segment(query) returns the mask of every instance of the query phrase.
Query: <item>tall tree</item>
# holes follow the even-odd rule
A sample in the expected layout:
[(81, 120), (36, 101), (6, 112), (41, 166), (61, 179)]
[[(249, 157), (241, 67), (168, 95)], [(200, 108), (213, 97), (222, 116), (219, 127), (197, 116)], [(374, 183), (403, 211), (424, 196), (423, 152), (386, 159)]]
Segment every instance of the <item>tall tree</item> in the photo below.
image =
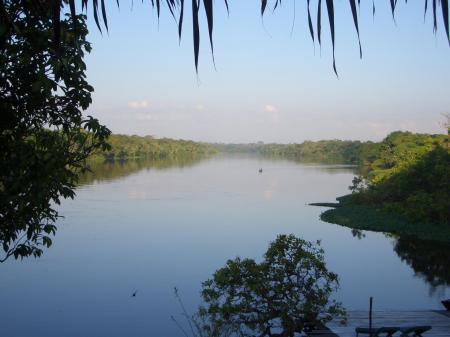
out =
[[(11, 257), (41, 256), (43, 246), (49, 247), (52, 242), (50, 236), (56, 232), (55, 222), (59, 216), (53, 204), (59, 204), (61, 198), (73, 197), (78, 172), (86, 169), (85, 160), (96, 148), (107, 148), (106, 139), (110, 131), (92, 117), (83, 117), (82, 112), (89, 106), (93, 89), (86, 80), (83, 56), (92, 49), (85, 39), (87, 32), (84, 15), (65, 16), (55, 21), (55, 8), (51, 7), (52, 1), (2, 1), (0, 29), (0, 160), (1, 164), (0, 179), (0, 246), (4, 253), (0, 258), (0, 263)], [(55, 4), (60, 9), (60, 2)]]
[(278, 337), (291, 337), (304, 332), (313, 326), (318, 326), (338, 317), (345, 317), (345, 311), (341, 304), (331, 299), (331, 294), (339, 288), (338, 276), (327, 269), (324, 259), (324, 252), (320, 246), (296, 237), (292, 235), (279, 235), (269, 246), (262, 262), (258, 263), (251, 259), (236, 259), (227, 261), (226, 266), (216, 271), (212, 278), (203, 283), (202, 296), (204, 303), (194, 320), (195, 326), (207, 336)]

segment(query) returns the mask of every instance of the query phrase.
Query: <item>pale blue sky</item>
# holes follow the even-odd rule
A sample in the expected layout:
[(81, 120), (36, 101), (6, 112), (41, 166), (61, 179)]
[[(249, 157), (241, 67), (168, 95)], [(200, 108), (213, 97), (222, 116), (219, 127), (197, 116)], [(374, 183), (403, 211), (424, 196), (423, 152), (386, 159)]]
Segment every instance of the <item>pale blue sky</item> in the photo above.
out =
[[(323, 17), (323, 41), (321, 50), (312, 44), (307, 26), (306, 0), (296, 0), (296, 19), (292, 36), (293, 3), (287, 1), (272, 15), (270, 10), (261, 24), (259, 0), (231, 0), (229, 18), (222, 0), (215, 0), (215, 23), (214, 32), (216, 71), (213, 66), (202, 7), (201, 50), (198, 79), (194, 67), (190, 14), (185, 17), (182, 41), (178, 43), (177, 26), (167, 10), (163, 10), (159, 24), (149, 1), (134, 1), (133, 11), (130, 1), (121, 0), (120, 12), (113, 1), (108, 1), (109, 34), (100, 35), (89, 12), (90, 40), (93, 44), (93, 52), (87, 57), (88, 79), (95, 89), (93, 103), (88, 112), (98, 118), (116, 133), (148, 135), (216, 142), (300, 142), (307, 139), (343, 139), (380, 140), (391, 131), (400, 129), (418, 132), (444, 132), (439, 123), (443, 120), (442, 113), (450, 113), (450, 48), (444, 35), (440, 7), (438, 33), (433, 36), (431, 11), (423, 22), (423, 1), (399, 2), (395, 24), (390, 13), (389, 0), (377, 0), (376, 19), (372, 20), (372, 1), (365, 0), (361, 2), (360, 25), (364, 59), (359, 59), (358, 45), (348, 1), (344, 0), (335, 1), (336, 17), (336, 62), (339, 74), (338, 80), (332, 71), (332, 55), (327, 16)], [(311, 11), (315, 19), (316, 5)]]

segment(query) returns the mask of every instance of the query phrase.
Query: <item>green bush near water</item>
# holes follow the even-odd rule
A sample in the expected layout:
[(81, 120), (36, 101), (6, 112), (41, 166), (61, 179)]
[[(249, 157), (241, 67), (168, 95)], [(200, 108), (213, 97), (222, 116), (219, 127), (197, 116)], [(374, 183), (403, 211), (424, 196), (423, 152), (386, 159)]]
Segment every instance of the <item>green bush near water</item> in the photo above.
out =
[(450, 242), (450, 227), (444, 224), (435, 224), (419, 222), (411, 222), (404, 216), (398, 213), (388, 211), (381, 206), (363, 205), (340, 205), (337, 207), (323, 212), (320, 217), (323, 221), (348, 227), (354, 229), (375, 231), (378, 232), (387, 232), (402, 235), (413, 236), (425, 240), (432, 240), (437, 241)]
[(450, 242), (450, 143), (447, 135), (414, 134), (409, 132), (394, 132), (386, 137), (381, 143), (363, 146), (360, 162), (364, 163), (363, 175), (355, 178), (351, 187), (352, 194), (338, 198), (339, 204), (328, 203), (312, 204), (320, 206), (335, 207), (321, 214), (322, 220), (356, 229), (363, 229), (395, 233), (415, 236), (419, 238)]

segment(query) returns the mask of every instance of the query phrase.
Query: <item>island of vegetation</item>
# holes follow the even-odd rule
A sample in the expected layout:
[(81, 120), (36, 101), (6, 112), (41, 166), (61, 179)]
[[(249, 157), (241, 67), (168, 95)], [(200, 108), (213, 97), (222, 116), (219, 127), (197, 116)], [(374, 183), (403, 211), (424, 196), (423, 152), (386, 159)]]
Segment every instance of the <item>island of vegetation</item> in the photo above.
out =
[(359, 153), (359, 161), (362, 165), (362, 174), (353, 179), (353, 184), (349, 188), (353, 193), (337, 198), (338, 203), (315, 203), (311, 205), (333, 207), (320, 215), (322, 220), (356, 229), (388, 232), (403, 235), (411, 235), (421, 239), (434, 240), (450, 242), (450, 144), (448, 135), (439, 135), (417, 134), (399, 131), (390, 134), (381, 143), (363, 143)]

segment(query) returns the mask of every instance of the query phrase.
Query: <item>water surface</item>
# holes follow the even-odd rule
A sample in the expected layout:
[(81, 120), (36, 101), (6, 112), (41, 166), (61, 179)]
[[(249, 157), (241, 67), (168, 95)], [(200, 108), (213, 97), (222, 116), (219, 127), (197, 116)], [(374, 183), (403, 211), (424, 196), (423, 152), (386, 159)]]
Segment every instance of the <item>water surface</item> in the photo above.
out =
[[(325, 208), (306, 206), (311, 202), (333, 202), (335, 197), (348, 192), (355, 168), (343, 165), (302, 164), (290, 161), (241, 156), (218, 156), (205, 160), (173, 160), (169, 162), (132, 162), (107, 164), (94, 168), (97, 176), (85, 176), (78, 190), (76, 199), (65, 201), (59, 210), (66, 217), (61, 223), (52, 247), (39, 259), (11, 260), (0, 266), (0, 323), (5, 336), (13, 337), (38, 336), (172, 336), (183, 336), (169, 317), (174, 314), (182, 321), (181, 310), (173, 294), (173, 287), (177, 286), (188, 310), (193, 312), (198, 304), (201, 283), (230, 258), (238, 256), (260, 259), (269, 244), (279, 233), (292, 233), (308, 240), (322, 240), (329, 269), (340, 274), (341, 290), (336, 296), (348, 309), (367, 309), (368, 296), (375, 296), (375, 309), (438, 309), (442, 298), (449, 296), (448, 245), (422, 242), (405, 238), (398, 240), (380, 233), (360, 232), (320, 221), (319, 214)], [(136, 289), (137, 297), (130, 297)]]

